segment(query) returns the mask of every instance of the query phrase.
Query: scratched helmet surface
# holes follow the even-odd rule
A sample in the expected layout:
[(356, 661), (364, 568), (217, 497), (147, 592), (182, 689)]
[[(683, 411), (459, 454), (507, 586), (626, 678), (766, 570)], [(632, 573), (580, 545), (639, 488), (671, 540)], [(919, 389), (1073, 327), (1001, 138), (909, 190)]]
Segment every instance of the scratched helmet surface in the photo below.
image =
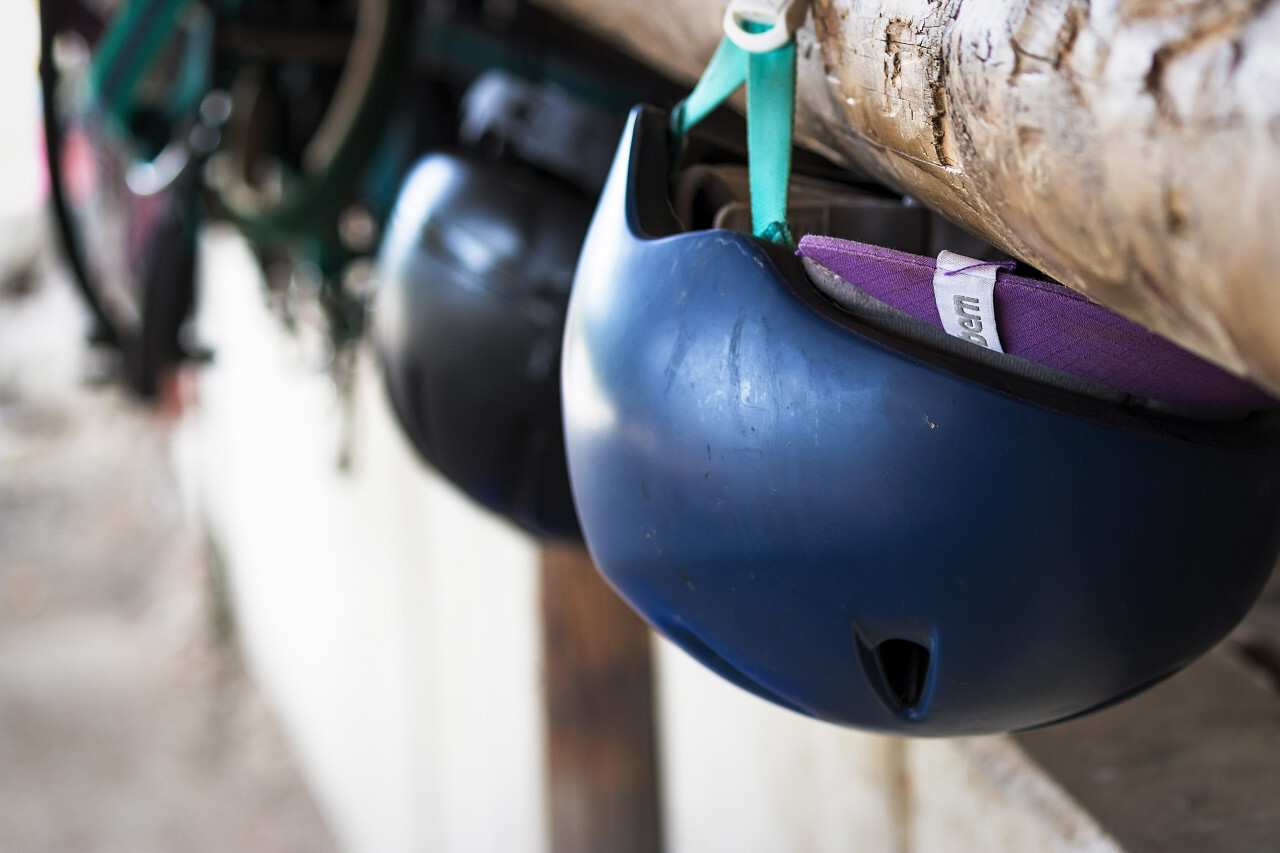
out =
[[(1274, 563), (1280, 531), (1280, 460), (1274, 416), (1245, 410), (1275, 402), (1158, 340), (1146, 343), (1178, 370), (1208, 378), (1204, 395), (1163, 378), (1132, 388), (1109, 386), (1097, 370), (993, 352), (946, 335), (888, 292), (936, 273), (930, 256), (852, 242), (800, 241), (803, 259), (734, 230), (683, 226), (672, 214), (666, 114), (640, 107), (632, 115), (584, 245), (571, 296), (564, 347), (562, 389), (570, 477), (585, 541), (607, 580), (658, 630), (721, 676), (772, 702), (828, 721), (905, 735), (964, 735), (1018, 730), (1062, 720), (1114, 702), (1172, 674), (1225, 637), (1255, 600)], [(1147, 333), (1109, 321), (1093, 349), (1107, 350), (1114, 335)], [(1008, 353), (1019, 350), (1017, 310), (1009, 307)], [(1025, 286), (1055, 298), (1070, 298), (1037, 280)], [(1000, 271), (1005, 289), (1024, 280)]]

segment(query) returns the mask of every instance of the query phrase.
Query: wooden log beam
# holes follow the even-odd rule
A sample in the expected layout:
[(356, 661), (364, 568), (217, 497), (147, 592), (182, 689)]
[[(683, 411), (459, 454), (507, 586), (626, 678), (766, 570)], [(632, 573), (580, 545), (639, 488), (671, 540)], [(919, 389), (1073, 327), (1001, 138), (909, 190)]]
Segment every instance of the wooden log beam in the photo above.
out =
[[(801, 34), (797, 130), (805, 144), (864, 170), (935, 207), (989, 240), (1093, 298), (1232, 371), (1280, 391), (1280, 220), (1280, 3), (1263, 0), (1018, 0), (1000, 4), (971, 0), (815, 0), (813, 18)], [(685, 82), (695, 80), (718, 41), (725, 0), (536, 0)]]

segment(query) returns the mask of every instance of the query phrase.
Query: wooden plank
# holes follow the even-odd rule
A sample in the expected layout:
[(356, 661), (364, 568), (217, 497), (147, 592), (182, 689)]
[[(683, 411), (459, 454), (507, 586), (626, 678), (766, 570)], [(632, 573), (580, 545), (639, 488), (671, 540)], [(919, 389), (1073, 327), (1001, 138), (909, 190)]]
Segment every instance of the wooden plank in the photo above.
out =
[(1130, 853), (1252, 853), (1280, 848), (1280, 696), (1256, 681), (1226, 649), (1219, 649), (1168, 681), (1116, 707), (1081, 719), (1017, 736), (1018, 745), (1041, 766)]
[(542, 587), (551, 849), (552, 853), (657, 853), (662, 847), (654, 725), (653, 687), (649, 629), (605, 583), (581, 548), (550, 544), (542, 549)]

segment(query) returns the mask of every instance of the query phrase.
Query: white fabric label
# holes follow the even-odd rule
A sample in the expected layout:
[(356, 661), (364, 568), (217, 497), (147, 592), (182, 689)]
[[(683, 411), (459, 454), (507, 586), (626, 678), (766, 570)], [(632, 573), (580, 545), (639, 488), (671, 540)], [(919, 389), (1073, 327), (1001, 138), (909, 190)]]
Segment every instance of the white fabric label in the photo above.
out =
[(944, 329), (948, 334), (998, 352), (1004, 352), (999, 338), (994, 308), (994, 288), (999, 265), (980, 261), (947, 251), (939, 253), (933, 283), (936, 306)]

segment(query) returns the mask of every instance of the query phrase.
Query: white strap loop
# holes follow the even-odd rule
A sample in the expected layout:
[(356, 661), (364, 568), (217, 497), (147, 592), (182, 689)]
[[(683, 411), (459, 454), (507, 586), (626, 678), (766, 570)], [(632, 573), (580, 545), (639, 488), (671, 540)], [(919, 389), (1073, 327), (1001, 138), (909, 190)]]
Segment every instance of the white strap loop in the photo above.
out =
[[(726, 10), (723, 22), (725, 34), (736, 46), (749, 53), (765, 53), (780, 48), (791, 40), (806, 18), (811, 0), (731, 0)], [(746, 29), (747, 23), (768, 28), (757, 32), (751, 32)]]

